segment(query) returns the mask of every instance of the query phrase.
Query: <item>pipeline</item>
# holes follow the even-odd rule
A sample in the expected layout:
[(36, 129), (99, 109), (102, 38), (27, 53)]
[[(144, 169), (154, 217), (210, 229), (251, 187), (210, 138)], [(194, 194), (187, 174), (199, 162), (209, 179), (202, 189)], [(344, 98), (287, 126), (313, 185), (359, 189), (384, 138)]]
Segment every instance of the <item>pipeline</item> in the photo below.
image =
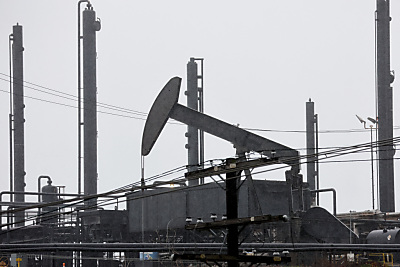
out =
[[(105, 252), (118, 251), (129, 251), (133, 252), (146, 251), (168, 251), (173, 247), (174, 251), (186, 251), (190, 250), (195, 251), (226, 251), (226, 244), (220, 243), (44, 243), (42, 244), (0, 244), (0, 250), (4, 252), (29, 252), (52, 251), (101, 251)], [(241, 250), (255, 249), (259, 252), (274, 252), (279, 251), (298, 252), (321, 251), (331, 252), (333, 251), (337, 253), (350, 251), (355, 252), (359, 251), (372, 252), (400, 252), (400, 244), (348, 244), (332, 243), (328, 244), (324, 243), (244, 243), (239, 246)]]
[(336, 218), (337, 212), (337, 207), (336, 194), (336, 190), (333, 188), (328, 188), (326, 189), (310, 190), (313, 194), (313, 192), (319, 193), (317, 192), (332, 192), (333, 194), (333, 214)]

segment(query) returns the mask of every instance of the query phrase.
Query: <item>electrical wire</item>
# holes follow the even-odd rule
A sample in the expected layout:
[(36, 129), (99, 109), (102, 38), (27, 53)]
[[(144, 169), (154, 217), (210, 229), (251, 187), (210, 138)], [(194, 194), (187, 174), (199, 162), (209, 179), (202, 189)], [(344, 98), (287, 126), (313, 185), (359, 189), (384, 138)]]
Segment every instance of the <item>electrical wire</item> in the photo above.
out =
[[(26, 83), (36, 87), (41, 88), (42, 89), (39, 89), (25, 85), (24, 87), (41, 92), (55, 96), (66, 99), (76, 101), (78, 100), (78, 97), (72, 94), (67, 93), (53, 89), (33, 83), (24, 80), (23, 83)], [(96, 102), (98, 106), (104, 107), (116, 110), (123, 112), (131, 113), (137, 115), (145, 116), (149, 115), (147, 113), (134, 110), (126, 108), (108, 104), (100, 102)], [(14, 78), (10, 76), (3, 73), (0, 73), (0, 75), (6, 76), (8, 78)], [(10, 81), (5, 79), (1, 78), (0, 79), (8, 82)], [(86, 100), (82, 100), (83, 104)], [(46, 92), (45, 90), (49, 91), (51, 92)], [(52, 92), (54, 93), (49, 93)]]
[[(326, 157), (319, 161), (329, 158), (341, 156), (351, 154), (359, 151), (365, 149), (369, 149), (369, 143), (365, 143), (367, 144), (362, 144), (348, 147), (344, 149), (325, 152), (322, 154)], [(113, 193), (119, 193), (124, 191), (122, 190), (131, 190), (132, 186), (140, 184), (138, 182), (133, 183), (115, 190), (107, 192), (109, 193), (92, 196), (92, 198), (101, 196), (105, 196), (109, 195)], [(186, 167), (181, 166), (165, 173), (148, 178), (146, 181), (150, 181), (158, 178), (162, 178), (166, 175), (172, 174), (181, 170)], [(176, 178), (170, 181), (164, 182), (164, 184), (169, 184), (175, 182), (181, 182), (186, 180), (181, 176), (178, 178)], [(396, 143), (400, 142), (399, 137), (394, 139)], [(306, 156), (301, 156), (298, 158), (304, 158), (311, 157), (308, 155)], [(257, 173), (263, 173), (272, 170), (266, 170)], [(273, 170), (284, 168), (288, 168), (285, 166), (283, 167), (276, 168)], [(147, 186), (148, 189), (155, 186)], [(354, 151), (349, 151), (350, 148)], [(233, 168), (232, 171), (236, 171)], [(383, 141), (382, 143), (386, 145)], [(354, 160), (351, 161), (354, 162)], [(341, 161), (344, 162), (346, 161)]]
[[(109, 197), (115, 194), (120, 193), (124, 193), (132, 191), (136, 187), (140, 186), (140, 182), (136, 182), (131, 184), (112, 190), (106, 193), (99, 194), (75, 198), (66, 200), (47, 203), (43, 203), (27, 207), (16, 209), (11, 212), (8, 211), (0, 212), (0, 215), (7, 213), (8, 214), (31, 209), (48, 207), (52, 207), (58, 205), (69, 203), (71, 203), (61, 208), (73, 207), (83, 203), (88, 200), (100, 197)], [(182, 166), (145, 179), (146, 183), (147, 182), (151, 181), (160, 177), (165, 177), (171, 175), (184, 169), (187, 166)], [(47, 213), (42, 213), (42, 215), (34, 216), (26, 220), (18, 222), (13, 222), (12, 224), (37, 220), (41, 217), (47, 220), (54, 218), (50, 216), (45, 215), (52, 212)], [(103, 206), (95, 204), (97, 205), (92, 206), (81, 209), (81, 210), (88, 209), (92, 209)], [(147, 186), (148, 188), (157, 187), (158, 185), (152, 186)], [(176, 177), (173, 181), (177, 181), (180, 182)], [(11, 224), (3, 224), (2, 227), (6, 226)], [(69, 214), (73, 212), (68, 212), (63, 214)], [(111, 205), (107, 203), (103, 205)], [(171, 184), (171, 181), (167, 182)]]
[[(60, 96), (52, 93), (46, 92), (42, 90), (35, 88), (27, 86), (24, 87), (28, 88), (42, 92), (48, 93), (56, 96), (65, 98), (71, 100), (75, 100), (68, 97)], [(40, 99), (38, 98), (28, 97), (37, 100), (53, 103), (60, 104), (65, 106), (72, 107), (77, 108), (75, 107), (70, 105), (58, 103), (51, 101)], [(40, 86), (37, 85), (32, 83), (28, 83), (39, 87), (40, 87), (44, 89), (63, 94), (68, 95), (64, 93), (55, 90)], [(160, 178), (161, 178), (167, 175), (166, 173), (165, 173), (158, 176), (153, 177), (154, 180)], [(250, 129), (248, 130), (263, 131), (274, 131), (272, 130), (254, 129)], [(108, 114), (113, 115), (119, 115), (107, 112), (103, 112), (99, 111), (99, 112)], [(301, 132), (299, 131), (276, 131), (279, 132)], [(354, 151), (351, 153), (358, 153), (363, 151), (363, 149), (359, 150), (361, 151)], [(1, 78), (0, 79), (8, 82), (9, 81)], [(326, 157), (327, 152), (323, 152)], [(352, 130), (348, 130), (345, 132), (354, 131)], [(7, 76), (9, 75), (2, 74), (2, 75)], [(120, 110), (122, 108), (116, 107)], [(369, 143), (367, 147), (370, 147)], [(118, 116), (122, 116), (124, 115), (120, 115)], [(332, 132), (334, 131), (330, 131), (328, 132)], [(70, 97), (71, 96), (73, 95), (69, 95)], [(72, 97), (76, 98), (75, 96)], [(151, 181), (151, 180), (152, 179), (148, 180)], [(141, 113), (144, 114), (146, 113)], [(360, 130), (355, 130), (358, 131)]]
[[(250, 131), (259, 132), (264, 132), (283, 133), (300, 133), (304, 134), (307, 132), (304, 130), (278, 130), (268, 129), (248, 128), (242, 128), (242, 129)], [(318, 130), (318, 133), (324, 134), (327, 133), (336, 133), (340, 134), (355, 133), (368, 132), (371, 130), (369, 129), (344, 129), (342, 130)], [(400, 126), (393, 126), (393, 130), (399, 130), (400, 128)]]
[[(78, 107), (71, 105), (57, 102), (43, 99), (29, 96), (24, 95), (25, 98), (31, 99), (43, 102), (48, 103), (54, 104), (66, 107), (74, 108), (77, 109)], [(97, 113), (99, 113), (116, 116), (122, 117), (129, 118), (133, 119), (146, 120), (146, 119), (130, 116), (119, 114), (109, 112), (101, 111), (97, 110)], [(0, 89), (1, 93), (2, 92), (10, 93), (8, 91)], [(14, 95), (16, 95), (15, 92)]]
[[(41, 204), (14, 210), (10, 212), (1, 212), (0, 214), (17, 212), (30, 209), (48, 207), (71, 202), (70, 206), (78, 205), (78, 203), (82, 203), (86, 200), (102, 197), (109, 197), (117, 193), (135, 192), (133, 191), (140, 188), (140, 181), (121, 187), (105, 193), (87, 196), (80, 198), (76, 198), (72, 200), (67, 200)], [(370, 143), (364, 143), (366, 144), (361, 144), (325, 152), (322, 154), (326, 157), (319, 160), (320, 162), (330, 158), (351, 154), (364, 149), (370, 149)], [(188, 186), (172, 189), (169, 191), (140, 195), (128, 200), (132, 200), (150, 197), (162, 194), (170, 193), (181, 190), (185, 190), (189, 188), (203, 186), (201, 185)], [(165, 178), (165, 176), (174, 174), (186, 168), (188, 166), (182, 166), (166, 172), (147, 178), (146, 182), (161, 178)], [(168, 181), (164, 181), (156, 185), (155, 184), (146, 186), (146, 189), (152, 189), (164, 184), (165, 185), (175, 182), (180, 183), (187, 181), (183, 175)], [(116, 200), (111, 199), (102, 201), (101, 203), (94, 206), (83, 208), (86, 209), (91, 209), (117, 203), (118, 202), (111, 202)], [(281, 169), (288, 168), (288, 166), (281, 166), (276, 168), (254, 172), (252, 174), (259, 174)], [(389, 143), (400, 143), (400, 137), (397, 137), (390, 141), (378, 142), (377, 146), (382, 145), (386, 145)], [(310, 154), (305, 156), (298, 156), (299, 159), (309, 158)], [(29, 221), (39, 218), (41, 216), (33, 216)], [(118, 201), (119, 204), (128, 201), (126, 199), (123, 201)], [(355, 162), (355, 160), (347, 161), (339, 161), (342, 162)], [(224, 160), (221, 160), (220, 166), (224, 164)], [(69, 214), (76, 211), (71, 211), (64, 214)], [(53, 217), (43, 217), (50, 220)], [(230, 171), (237, 171), (234, 169), (230, 169)], [(304, 164), (308, 162), (303, 162), (300, 164)], [(245, 177), (245, 175), (241, 175), (240, 177)], [(291, 162), (294, 159), (290, 159)]]
[[(129, 109), (120, 107), (99, 102), (96, 103), (98, 107), (107, 109), (119, 112), (135, 115), (136, 116), (132, 116), (110, 112), (105, 111), (97, 110), (97, 113), (105, 114), (110, 115), (127, 118), (145, 121), (148, 114), (143, 112), (131, 110)], [(62, 106), (77, 109), (79, 107), (72, 105), (58, 102), (41, 98), (23, 95), (24, 98), (31, 99), (47, 103), (54, 104)], [(46, 92), (40, 89), (34, 88), (30, 86), (24, 85), (24, 88), (26, 88), (34, 90), (51, 95), (59, 97), (64, 99), (71, 100), (77, 102), (77, 97), (66, 93), (63, 93), (68, 96), (66, 96), (54, 94), (55, 93)], [(168, 124), (185, 125), (181, 123), (171, 119), (172, 120), (167, 122)], [(11, 94), (10, 92), (2, 89), (0, 91), (6, 93)], [(0, 78), (1, 81), (11, 82), (3, 78)], [(82, 103), (85, 103), (85, 100), (82, 100)], [(17, 95), (16, 93), (12, 93), (13, 95)], [(52, 90), (58, 92), (60, 91), (54, 90)], [(140, 115), (142, 117), (136, 117)], [(82, 109), (85, 110), (84, 106)], [(45, 86), (41, 88), (46, 88)]]
[[(105, 114), (128, 118), (142, 120), (146, 120), (148, 113), (143, 112), (130, 109), (114, 105), (112, 105), (100, 102), (97, 102), (97, 106), (103, 108), (108, 109), (119, 112), (135, 115), (136, 116), (130, 116), (101, 111), (97, 111), (97, 112)], [(32, 86), (23, 85), (25, 86), (23, 87), (61, 98), (74, 101), (79, 101), (77, 96), (43, 86), (30, 82), (24, 80), (23, 82), (32, 85)], [(242, 129), (255, 132), (261, 132), (284, 133), (299, 133), (303, 134), (307, 132), (304, 130), (282, 130), (270, 129), (248, 128), (242, 128)], [(370, 129), (344, 129), (342, 130), (320, 130), (317, 132), (322, 134), (329, 133), (335, 133), (339, 134), (352, 133), (358, 133), (370, 131)], [(24, 97), (53, 104), (74, 108), (78, 108), (78, 107), (49, 100), (39, 99), (41, 98), (30, 97), (24, 96)], [(167, 122), (171, 124), (184, 125), (184, 124), (175, 121)], [(0, 72), (0, 75), (4, 76), (8, 78), (12, 78), (11, 76)], [(399, 130), (400, 126), (393, 126), (393, 130)], [(0, 80), (10, 83), (10, 80), (2, 78)], [(0, 90), (1, 92), (11, 93), (4, 90)], [(82, 103), (88, 102), (81, 99)], [(51, 91), (47, 93), (45, 90)], [(31, 87), (35, 86), (39, 88)]]

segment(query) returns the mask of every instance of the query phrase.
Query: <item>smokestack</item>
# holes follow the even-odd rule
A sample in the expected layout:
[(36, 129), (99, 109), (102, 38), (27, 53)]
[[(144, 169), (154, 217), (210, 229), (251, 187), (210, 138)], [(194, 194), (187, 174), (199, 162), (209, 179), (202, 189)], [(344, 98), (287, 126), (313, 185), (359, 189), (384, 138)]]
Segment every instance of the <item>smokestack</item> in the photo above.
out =
[[(99, 19), (97, 21), (95, 12), (89, 3), (83, 13), (83, 80), (84, 112), (83, 120), (84, 118), (84, 195), (92, 195), (97, 194), (97, 179), (98, 175), (97, 168), (97, 109), (96, 105), (97, 101), (96, 70), (96, 31), (99, 31), (101, 27)], [(97, 198), (85, 201), (87, 208), (96, 208)]]
[[(190, 60), (187, 64), (187, 89), (186, 93), (187, 97), (187, 107), (192, 109), (198, 112), (198, 81), (197, 64), (194, 58), (190, 58)], [(188, 170), (189, 172), (198, 170), (199, 158), (199, 132), (197, 128), (192, 126), (188, 126), (188, 130), (186, 134), (188, 141), (186, 147), (188, 150)], [(199, 185), (199, 179), (193, 179), (189, 181), (189, 186), (195, 185)]]
[[(13, 83), (13, 121), (14, 128), (13, 132), (14, 148), (14, 192), (25, 192), (25, 179), (24, 148), (24, 125), (25, 121), (24, 116), (24, 111), (25, 105), (24, 105), (23, 70), (23, 53), (24, 49), (23, 47), (22, 26), (17, 24), (18, 25), (13, 26), (13, 43), (12, 47)], [(23, 211), (15, 213), (15, 222), (20, 222), (15, 225), (17, 226), (24, 226), (25, 215)], [(14, 198), (14, 202), (24, 202), (25, 198), (23, 194), (16, 194)]]
[(394, 165), (393, 158), (394, 154), (393, 143), (393, 94), (391, 85), (394, 77), (390, 71), (390, 27), (389, 0), (377, 0), (376, 25), (377, 32), (376, 33), (377, 59), (377, 79), (378, 129), (378, 141), (379, 145), (378, 149), (379, 161), (379, 207), (382, 212), (395, 212), (394, 186)]

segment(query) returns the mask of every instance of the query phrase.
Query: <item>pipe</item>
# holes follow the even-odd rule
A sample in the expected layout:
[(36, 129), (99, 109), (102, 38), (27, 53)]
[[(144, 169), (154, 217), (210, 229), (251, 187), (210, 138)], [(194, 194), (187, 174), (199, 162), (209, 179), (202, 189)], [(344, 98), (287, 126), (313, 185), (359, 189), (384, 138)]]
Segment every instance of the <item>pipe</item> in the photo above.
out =
[(12, 195), (22, 194), (29, 195), (51, 195), (68, 196), (79, 196), (77, 197), (84, 196), (79, 194), (61, 193), (54, 193), (36, 192), (21, 192), (7, 191), (3, 191), (1, 192), (0, 193), (0, 201), (1, 203), (3, 194)]
[[(10, 163), (9, 167), (10, 175), (9, 173), (10, 181), (10, 191), (13, 191), (13, 152), (13, 114), (9, 114), (9, 154), (10, 152), (9, 157)], [(12, 198), (11, 201), (13, 200)]]
[[(13, 201), (15, 202), (0, 202), (0, 205), (13, 207), (14, 208), (23, 207), (27, 207), (31, 206), (36, 205), (38, 204), (35, 202), (17, 202)], [(65, 205), (59, 204), (61, 205), (53, 205), (51, 206), (58, 207), (64, 207), (69, 205), (67, 204), (63, 204)], [(45, 204), (47, 203), (43, 203), (45, 207), (46, 207), (52, 203)], [(35, 206), (36, 209), (37, 206)]]
[[(0, 244), (0, 250), (9, 252), (14, 251), (22, 252), (23, 251), (80, 251), (164, 251), (169, 251), (171, 243), (43, 243), (41, 244)], [(260, 252), (265, 252), (269, 251), (273, 252), (286, 250), (290, 252), (319, 251), (333, 251), (337, 252), (344, 251), (366, 251), (371, 252), (375, 251), (384, 252), (400, 252), (400, 244), (360, 244), (320, 243), (244, 243), (240, 245), (240, 249), (255, 249)], [(226, 245), (222, 243), (174, 243), (174, 250), (184, 251), (191, 250), (201, 251), (203, 250), (207, 251), (214, 250), (220, 251), (222, 249), (226, 251)]]
[(11, 229), (10, 228), (10, 226), (12, 223), (10, 219), (10, 212), (9, 212), (12, 207), (8, 207), (7, 210), (7, 230)]
[[(320, 189), (319, 172), (319, 141), (318, 118), (318, 114), (316, 114), (314, 115), (315, 123), (315, 137), (316, 161), (315, 160), (316, 167), (315, 172), (316, 170), (316, 189), (318, 190)], [(319, 207), (319, 195), (317, 192), (317, 204)]]
[(336, 194), (336, 190), (333, 188), (329, 188), (325, 189), (311, 190), (309, 190), (313, 193), (314, 192), (318, 193), (321, 192), (332, 192), (333, 194), (333, 214), (336, 218), (337, 212), (336, 213), (337, 209)]
[(80, 5), (85, 2), (90, 3), (88, 0), (80, 0), (78, 3), (78, 194), (81, 194), (81, 186), (82, 160), (82, 154), (81, 156), (82, 150), (81, 152), (82, 144), (81, 138), (82, 132), (81, 126), (82, 128), (81, 117), (81, 84), (81, 38), (82, 40), (81, 31), (81, 12)]
[[(10, 191), (13, 191), (13, 100), (12, 79), (12, 45), (11, 45), (13, 38), (13, 34), (9, 34), (9, 74), (10, 82), (9, 80), (10, 94), (10, 104), (9, 125), (9, 157), (10, 163), (9, 167)], [(13, 199), (10, 200), (13, 201)]]
[(375, 197), (374, 190), (375, 192), (374, 185), (374, 161), (373, 140), (373, 128), (371, 124), (370, 126), (370, 130), (371, 148), (371, 171), (372, 189), (372, 209), (375, 210)]
[[(201, 68), (201, 78), (201, 82), (200, 86), (201, 88), (199, 91), (199, 112), (204, 113), (204, 70), (203, 65), (204, 59), (202, 58), (195, 58), (195, 60), (199, 60), (201, 63), (200, 70)], [(199, 130), (199, 151), (200, 163), (201, 169), (204, 169), (204, 132), (203, 130)], [(204, 176), (203, 178), (200, 178), (200, 184), (204, 184), (205, 180)]]

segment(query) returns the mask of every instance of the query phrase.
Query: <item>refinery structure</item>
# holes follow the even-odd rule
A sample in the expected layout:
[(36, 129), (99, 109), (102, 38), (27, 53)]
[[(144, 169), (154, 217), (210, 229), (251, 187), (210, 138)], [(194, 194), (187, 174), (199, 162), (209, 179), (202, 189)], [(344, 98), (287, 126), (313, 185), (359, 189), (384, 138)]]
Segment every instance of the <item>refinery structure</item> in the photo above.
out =
[[(9, 122), (9, 184), (2, 184), (1, 194), (0, 266), (125, 266), (226, 265), (230, 267), (242, 265), (325, 266), (348, 266), (382, 264), (393, 266), (400, 263), (400, 215), (395, 208), (395, 147), (400, 140), (393, 133), (393, 84), (395, 76), (390, 64), (390, 0), (376, 0), (375, 24), (376, 44), (376, 115), (368, 118), (357, 117), (371, 137), (371, 141), (350, 146), (325, 149), (322, 155), (319, 145), (319, 118), (315, 111), (319, 105), (309, 98), (305, 103), (305, 149), (301, 150), (246, 129), (208, 114), (204, 108), (206, 58), (188, 57), (186, 67), (186, 77), (169, 77), (161, 87), (146, 117), (141, 140), (141, 175), (134, 183), (105, 192), (99, 192), (99, 155), (106, 152), (98, 151), (98, 106), (104, 104), (98, 102), (97, 40), (103, 26), (96, 13), (94, 2), (80, 0), (77, 4), (77, 118), (76, 122), (77, 150), (77, 190), (72, 192), (62, 186), (58, 186), (61, 182), (49, 175), (39, 175), (35, 181), (36, 191), (28, 191), (25, 166), (30, 159), (25, 156), (25, 117), (29, 110), (25, 103), (25, 87), (30, 86), (24, 77), (25, 25), (10, 25)], [(363, 151), (371, 155), (372, 179), (372, 209), (367, 211), (337, 212), (337, 189), (321, 187), (320, 161)], [(187, 154), (183, 177), (162, 179), (179, 170), (167, 171), (159, 176), (145, 177), (145, 160), (164, 139), (159, 137), (171, 124), (184, 124)], [(205, 158), (205, 134), (232, 144), (236, 154), (212, 162)], [(264, 169), (284, 169), (279, 180), (271, 179)], [(321, 194), (331, 197), (332, 207), (320, 205)], [(223, 101), (239, 96), (233, 94)], [(183, 90), (187, 101), (180, 97)]]

